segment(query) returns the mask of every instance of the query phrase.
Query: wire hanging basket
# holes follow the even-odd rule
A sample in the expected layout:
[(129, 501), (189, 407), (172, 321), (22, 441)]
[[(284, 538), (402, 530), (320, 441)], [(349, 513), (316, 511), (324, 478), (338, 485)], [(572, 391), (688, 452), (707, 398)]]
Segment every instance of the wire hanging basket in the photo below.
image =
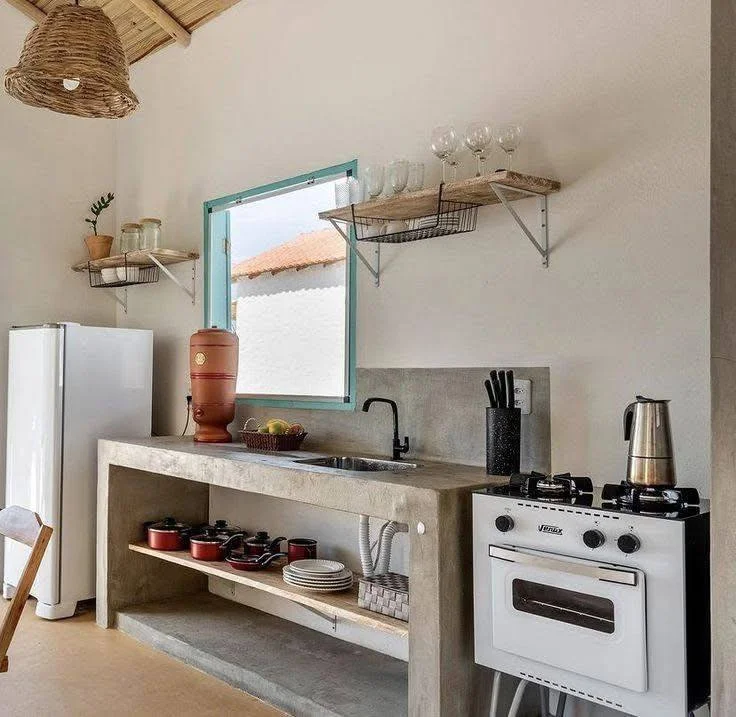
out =
[(28, 105), (46, 108), (56, 112), (90, 118), (123, 118), (138, 108), (138, 99), (129, 86), (128, 65), (119, 36), (113, 24), (100, 8), (63, 5), (50, 11), (46, 19), (34, 28), (26, 38), (18, 66), (8, 69), (5, 75), (5, 89), (8, 94)]

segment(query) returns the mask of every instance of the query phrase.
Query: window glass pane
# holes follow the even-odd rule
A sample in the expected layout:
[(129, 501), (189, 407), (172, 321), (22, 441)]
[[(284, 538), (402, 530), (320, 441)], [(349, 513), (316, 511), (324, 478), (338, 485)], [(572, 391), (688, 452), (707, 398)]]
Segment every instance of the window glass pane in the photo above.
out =
[(612, 601), (601, 597), (519, 579), (514, 579), (512, 583), (513, 605), (516, 610), (527, 613), (609, 634), (613, 633), (615, 628), (614, 605)]
[(334, 207), (334, 183), (345, 179), (344, 173), (334, 179), (296, 187), (289, 191), (254, 198), (229, 210), (231, 249), (231, 307), (232, 327), (239, 336), (240, 350), (237, 392), (245, 395), (341, 398), (347, 395), (347, 254), (345, 241), (333, 227), (317, 217), (318, 212)]

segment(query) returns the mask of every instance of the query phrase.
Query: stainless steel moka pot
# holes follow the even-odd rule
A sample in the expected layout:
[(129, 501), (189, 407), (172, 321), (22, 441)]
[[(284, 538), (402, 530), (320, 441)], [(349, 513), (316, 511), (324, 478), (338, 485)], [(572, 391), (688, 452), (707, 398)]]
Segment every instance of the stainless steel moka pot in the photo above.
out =
[(627, 467), (627, 481), (635, 486), (645, 488), (658, 488), (675, 487), (676, 480), (670, 421), (667, 400), (658, 400), (637, 396), (636, 401), (626, 407), (623, 418), (624, 430), (624, 440), (629, 441), (629, 447)]

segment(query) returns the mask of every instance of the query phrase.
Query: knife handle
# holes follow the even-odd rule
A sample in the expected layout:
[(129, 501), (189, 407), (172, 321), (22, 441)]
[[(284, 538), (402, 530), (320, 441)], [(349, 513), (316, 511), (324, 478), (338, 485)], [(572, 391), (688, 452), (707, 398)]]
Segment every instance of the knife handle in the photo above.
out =
[(510, 408), (515, 408), (514, 382), (514, 375), (513, 370), (506, 371), (506, 385), (507, 407)]

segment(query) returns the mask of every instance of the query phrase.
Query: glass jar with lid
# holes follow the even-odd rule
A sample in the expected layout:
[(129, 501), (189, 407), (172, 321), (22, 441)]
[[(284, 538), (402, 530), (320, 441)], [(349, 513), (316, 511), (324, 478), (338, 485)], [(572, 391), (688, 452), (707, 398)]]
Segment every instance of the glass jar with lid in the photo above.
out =
[(125, 223), (121, 225), (120, 246), (120, 253), (123, 254), (130, 252), (139, 250), (141, 247), (141, 240), (142, 228), (141, 224), (135, 223)]
[(161, 248), (161, 220), (157, 218), (144, 218), (139, 221), (142, 228), (141, 241), (141, 249), (157, 249)]

